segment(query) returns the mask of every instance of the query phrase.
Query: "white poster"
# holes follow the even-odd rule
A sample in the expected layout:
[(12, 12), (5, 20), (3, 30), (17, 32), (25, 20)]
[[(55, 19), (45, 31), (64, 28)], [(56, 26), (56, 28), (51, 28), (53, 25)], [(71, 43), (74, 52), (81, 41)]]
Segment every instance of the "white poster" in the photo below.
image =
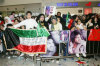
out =
[(55, 15), (56, 11), (56, 7), (54, 6), (46, 6), (44, 9), (44, 14), (47, 15)]

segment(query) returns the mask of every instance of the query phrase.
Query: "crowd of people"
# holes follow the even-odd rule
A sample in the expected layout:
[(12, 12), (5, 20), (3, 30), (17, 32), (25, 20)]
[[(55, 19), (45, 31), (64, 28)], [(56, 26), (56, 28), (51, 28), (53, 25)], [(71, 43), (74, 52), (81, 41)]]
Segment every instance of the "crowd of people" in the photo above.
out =
[[(44, 27), (50, 31), (57, 30), (61, 30), (76, 29), (91, 29), (95, 28), (93, 29), (98, 29), (100, 24), (99, 20), (100, 22), (100, 15), (95, 13), (93, 15), (93, 13), (86, 15), (81, 15), (83, 16), (77, 15), (71, 15), (69, 12), (68, 17), (69, 17), (68, 21), (69, 19), (67, 26), (66, 23), (67, 19), (66, 16), (68, 16), (64, 14), (63, 16), (61, 13), (62, 12), (57, 12), (57, 15), (54, 16), (50, 15), (39, 14), (38, 16), (32, 16), (32, 12), (30, 11), (29, 11), (25, 14), (28, 16), (23, 15), (15, 17), (15, 12), (12, 12), (10, 16), (2, 17), (2, 12), (0, 15), (0, 28), (2, 25), (2, 28), (4, 25), (4, 29), (8, 27), (7, 26), (8, 24), (12, 24), (12, 26), (14, 26), (18, 24), (22, 24), (23, 21), (25, 22), (25, 20), (30, 19), (32, 19), (36, 21), (36, 22), (34, 25), (36, 28), (36, 23), (40, 26), (40, 27)], [(24, 23), (23, 25), (19, 26), (18, 25), (18, 29), (27, 29)], [(0, 29), (1, 31), (2, 29), (1, 28)], [(46, 16), (48, 17), (45, 17)]]
[[(86, 15), (81, 15), (83, 16), (77, 15), (71, 15), (70, 13), (66, 15), (62, 15), (61, 12), (57, 12), (57, 15), (54, 16), (50, 15), (39, 14), (38, 16), (32, 16), (32, 12), (31, 11), (27, 11), (26, 16), (24, 15), (19, 16), (15, 17), (15, 12), (12, 12), (10, 16), (3, 17), (1, 12), (0, 15), (0, 51), (2, 52), (6, 52), (6, 48), (4, 47), (3, 40), (3, 32), (6, 28), (10, 28), (23, 29), (34, 29), (41, 28), (45, 28), (49, 31), (54, 31), (58, 30), (56, 31), (65, 30), (73, 30), (78, 29), (76, 30), (83, 29), (85, 30), (90, 29), (99, 29), (100, 27), (100, 14), (93, 13)], [(68, 18), (65, 17), (68, 15)]]

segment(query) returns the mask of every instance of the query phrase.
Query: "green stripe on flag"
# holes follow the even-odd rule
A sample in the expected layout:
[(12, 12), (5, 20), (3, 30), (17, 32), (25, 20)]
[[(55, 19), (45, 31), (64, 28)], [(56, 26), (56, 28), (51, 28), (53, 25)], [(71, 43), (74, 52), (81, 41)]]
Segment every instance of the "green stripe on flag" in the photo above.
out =
[(68, 11), (66, 18), (66, 27), (68, 25), (69, 17), (69, 13)]
[(48, 37), (50, 35), (48, 31), (44, 28), (37, 29), (29, 30), (16, 29), (12, 29), (11, 27), (11, 29), (17, 36), (22, 37), (30, 38), (37, 37)]

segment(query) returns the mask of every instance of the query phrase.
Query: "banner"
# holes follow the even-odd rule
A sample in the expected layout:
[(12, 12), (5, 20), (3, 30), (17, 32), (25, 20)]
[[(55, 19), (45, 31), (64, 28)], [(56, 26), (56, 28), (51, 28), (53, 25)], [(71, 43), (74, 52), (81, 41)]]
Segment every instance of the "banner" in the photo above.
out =
[(44, 14), (47, 15), (55, 15), (56, 9), (56, 7), (54, 6), (46, 6), (44, 9)]
[(65, 56), (71, 54), (76, 54), (77, 58), (81, 52), (83, 55), (84, 56), (86, 57), (86, 45), (87, 35), (87, 31), (83, 30), (77, 30), (73, 31), (69, 30), (63, 30), (61, 31), (51, 31), (50, 34), (49, 39), (47, 41), (47, 53), (45, 54), (40, 55), (43, 57), (44, 57), (61, 56), (59, 55)]
[(13, 50), (17, 50), (25, 53), (46, 53), (47, 39), (47, 38), (49, 35), (49, 33), (46, 29), (42, 28), (41, 28), (37, 30), (27, 30), (15, 29), (11, 29), (7, 28), (4, 33), (5, 33), (5, 36), (7, 48), (9, 51), (9, 49)]
[(79, 57), (79, 54), (82, 53), (84, 57), (85, 56), (87, 55), (85, 55), (86, 51), (86, 43), (87, 31), (83, 30), (73, 30), (75, 31), (70, 31), (70, 40), (68, 50), (69, 54), (76, 54), (77, 57)]
[[(11, 29), (7, 28), (4, 33), (5, 33), (5, 37), (6, 41), (7, 49), (15, 49), (25, 53), (38, 53), (42, 55), (39, 56), (44, 57), (49, 57), (56, 56), (60, 56), (61, 53), (64, 57), (65, 56), (69, 54), (78, 54), (82, 53), (84, 57), (85, 56), (87, 55), (85, 55), (86, 51), (86, 45), (87, 35), (87, 31), (85, 30), (73, 30), (75, 31), (68, 30), (56, 31), (52, 31), (48, 32), (46, 29), (42, 28), (35, 30), (29, 30), (15, 29)], [(43, 53), (45, 53), (45, 54), (41, 54)], [(48, 40), (47, 38), (48, 36)]]
[(84, 11), (85, 16), (86, 15), (92, 13), (92, 8), (85, 8)]
[[(69, 43), (68, 38), (69, 40), (69, 30), (63, 30), (61, 31), (52, 31), (50, 32), (50, 36), (48, 37), (47, 44), (47, 53), (45, 54), (41, 54), (41, 57), (46, 57), (59, 56), (63, 50), (64, 55), (63, 53), (64, 57), (65, 56), (67, 52), (66, 46), (68, 46), (65, 44)], [(61, 43), (62, 43), (62, 44), (61, 45)], [(60, 46), (60, 47), (59, 48), (59, 46)]]

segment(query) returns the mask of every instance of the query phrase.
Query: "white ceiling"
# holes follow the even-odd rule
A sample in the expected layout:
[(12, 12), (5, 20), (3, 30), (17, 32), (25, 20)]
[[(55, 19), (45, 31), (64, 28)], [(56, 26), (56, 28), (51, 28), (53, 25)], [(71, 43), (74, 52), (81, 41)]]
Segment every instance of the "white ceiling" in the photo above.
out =
[(77, 1), (81, 2), (86, 1), (84, 2), (89, 1), (100, 1), (100, 0), (1, 0), (3, 1), (0, 0), (1, 2), (0, 1), (0, 6), (15, 5), (24, 4), (37, 3), (51, 3), (64, 2), (79, 2)]

